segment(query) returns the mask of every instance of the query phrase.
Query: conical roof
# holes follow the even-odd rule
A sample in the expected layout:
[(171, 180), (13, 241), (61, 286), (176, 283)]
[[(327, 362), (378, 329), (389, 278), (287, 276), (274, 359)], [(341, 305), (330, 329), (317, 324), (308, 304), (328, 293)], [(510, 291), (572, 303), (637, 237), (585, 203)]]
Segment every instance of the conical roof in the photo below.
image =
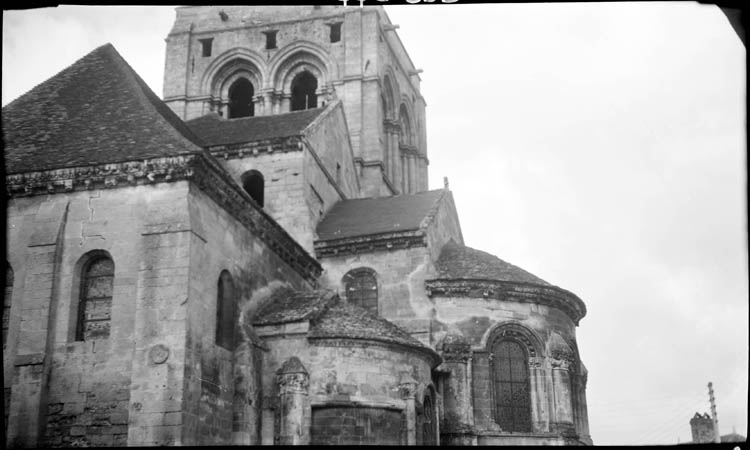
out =
[(313, 321), (309, 335), (312, 338), (343, 338), (369, 340), (400, 344), (423, 349), (427, 349), (427, 347), (404, 330), (396, 325), (358, 306), (339, 302), (330, 307), (317, 317)]
[(451, 240), (444, 245), (436, 264), (439, 279), (475, 279), (505, 281), (527, 283), (545, 286), (552, 286), (551, 284), (532, 274), (489, 253), (462, 245)]
[(119, 54), (110, 43), (96, 49), (56, 75), (37, 86), (2, 109), (2, 120), (7, 174), (139, 160), (188, 154), (202, 152), (202, 143), (174, 113), (151, 90)]
[(330, 338), (363, 340), (404, 345), (418, 350), (423, 353), (429, 354), (436, 364), (441, 359), (436, 352), (413, 337), (405, 330), (385, 319), (361, 307), (342, 302), (335, 292), (322, 290), (301, 292), (290, 289), (280, 289), (268, 298), (265, 305), (259, 309), (252, 321), (254, 326), (264, 326), (309, 320), (310, 324), (308, 339), (325, 339)]

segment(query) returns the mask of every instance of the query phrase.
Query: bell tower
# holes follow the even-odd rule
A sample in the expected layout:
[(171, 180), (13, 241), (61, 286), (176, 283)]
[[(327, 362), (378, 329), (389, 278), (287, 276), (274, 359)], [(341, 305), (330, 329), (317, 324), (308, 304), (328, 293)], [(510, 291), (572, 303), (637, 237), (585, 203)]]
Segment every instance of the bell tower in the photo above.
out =
[(311, 108), (323, 107), (334, 99), (340, 99), (344, 106), (349, 134), (364, 196), (374, 197), (423, 191), (428, 189), (425, 117), (425, 101), (420, 92), (420, 77), (400, 40), (383, 7), (323, 6), (190, 6), (177, 8), (175, 24), (167, 37), (163, 100), (184, 121), (213, 113), (230, 120), (241, 117), (283, 114)]

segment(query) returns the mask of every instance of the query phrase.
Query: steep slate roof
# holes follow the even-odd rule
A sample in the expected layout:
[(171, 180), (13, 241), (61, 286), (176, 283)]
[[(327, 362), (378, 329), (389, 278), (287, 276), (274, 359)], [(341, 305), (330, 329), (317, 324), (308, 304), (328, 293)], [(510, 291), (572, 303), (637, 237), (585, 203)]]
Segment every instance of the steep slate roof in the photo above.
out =
[(420, 225), (435, 206), (445, 191), (440, 189), (418, 193), (387, 197), (343, 200), (337, 203), (328, 213), (319, 224), (317, 228), (318, 240), (323, 241), (352, 237), (419, 229)]
[(244, 143), (298, 135), (324, 111), (325, 107), (275, 115), (248, 117), (233, 119), (225, 119), (214, 113), (209, 114), (186, 122), (187, 126), (209, 146), (226, 145)]
[(284, 289), (276, 292), (258, 312), (253, 320), (255, 326), (275, 325), (289, 322), (310, 321), (309, 338), (343, 338), (374, 341), (399, 344), (420, 349), (434, 354), (434, 351), (414, 338), (407, 332), (396, 325), (358, 306), (343, 303), (335, 292), (329, 291), (300, 292), (289, 289)]
[(506, 262), (491, 254), (462, 245), (458, 244), (452, 240), (445, 244), (436, 263), (439, 279), (476, 279), (518, 282), (528, 283), (545, 286), (552, 286), (551, 284), (516, 266)]
[(7, 174), (129, 161), (188, 154), (201, 152), (202, 143), (170, 109), (150, 89), (119, 54), (110, 43), (96, 49), (56, 75), (9, 104), (2, 111), (2, 120)]
[(289, 289), (280, 289), (273, 294), (267, 301), (266, 305), (258, 311), (252, 325), (268, 325), (307, 320), (318, 315), (337, 299), (336, 293), (328, 291), (322, 291), (300, 292)]
[(396, 325), (358, 306), (342, 303), (338, 303), (325, 310), (322, 314), (314, 319), (309, 334), (309, 338), (343, 338), (369, 340), (399, 344), (422, 349), (429, 348), (414, 338), (407, 332)]

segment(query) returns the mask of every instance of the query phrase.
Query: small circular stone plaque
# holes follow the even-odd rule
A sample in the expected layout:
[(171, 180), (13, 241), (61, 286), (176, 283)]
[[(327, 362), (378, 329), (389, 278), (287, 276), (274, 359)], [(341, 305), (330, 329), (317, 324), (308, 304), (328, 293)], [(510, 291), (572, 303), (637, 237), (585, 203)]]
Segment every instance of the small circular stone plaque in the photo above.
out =
[(169, 355), (169, 349), (165, 346), (161, 344), (157, 344), (150, 349), (149, 356), (151, 361), (156, 364), (162, 364), (168, 359)]

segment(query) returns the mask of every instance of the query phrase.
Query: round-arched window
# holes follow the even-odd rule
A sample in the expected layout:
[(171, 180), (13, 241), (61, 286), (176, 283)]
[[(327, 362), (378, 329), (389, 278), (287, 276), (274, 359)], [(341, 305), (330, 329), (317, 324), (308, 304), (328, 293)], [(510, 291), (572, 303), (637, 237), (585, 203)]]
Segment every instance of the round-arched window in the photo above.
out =
[(230, 87), (228, 92), (229, 98), (229, 113), (228, 118), (236, 118), (254, 116), (254, 106), (253, 101), (254, 89), (250, 81), (245, 78), (238, 78)]
[(242, 175), (242, 184), (243, 188), (256, 202), (260, 207), (264, 207), (264, 178), (260, 171), (255, 170), (251, 170)]
[(295, 76), (291, 84), (291, 111), (297, 111), (315, 108), (317, 108), (317, 96), (316, 92), (318, 87), (318, 82), (314, 75), (307, 71), (303, 71)]
[(492, 346), (492, 377), (494, 386), (494, 401), (496, 420), (503, 431), (520, 432), (531, 432), (531, 420), (529, 362), (526, 350), (518, 341), (507, 339), (500, 339)]
[(375, 272), (370, 269), (364, 268), (356, 269), (349, 272), (344, 276), (343, 281), (347, 302), (361, 307), (375, 314), (378, 314), (378, 297), (377, 282), (375, 276)]

